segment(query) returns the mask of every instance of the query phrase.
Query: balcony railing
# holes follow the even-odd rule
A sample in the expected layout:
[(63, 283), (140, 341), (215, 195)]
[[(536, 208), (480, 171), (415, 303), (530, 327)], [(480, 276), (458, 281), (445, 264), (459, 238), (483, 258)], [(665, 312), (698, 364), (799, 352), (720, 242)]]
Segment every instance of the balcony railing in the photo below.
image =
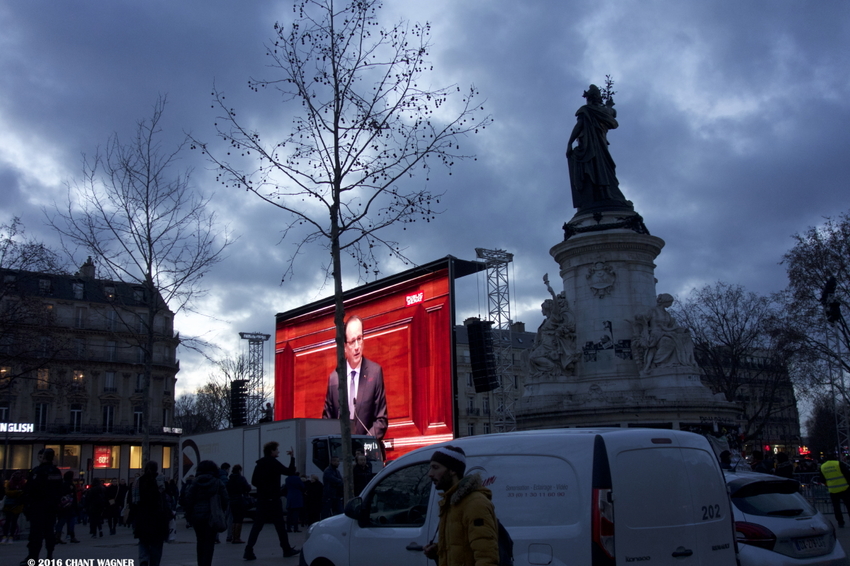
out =
[[(53, 424), (42, 428), (36, 427), (36, 432), (51, 434), (97, 435), (122, 436), (139, 436), (143, 434), (143, 429), (139, 430), (134, 426), (112, 426), (107, 431), (103, 425), (86, 425), (75, 427), (70, 424)], [(170, 432), (164, 432), (163, 426), (150, 426), (148, 429), (150, 435), (174, 435), (173, 429), (168, 428)]]

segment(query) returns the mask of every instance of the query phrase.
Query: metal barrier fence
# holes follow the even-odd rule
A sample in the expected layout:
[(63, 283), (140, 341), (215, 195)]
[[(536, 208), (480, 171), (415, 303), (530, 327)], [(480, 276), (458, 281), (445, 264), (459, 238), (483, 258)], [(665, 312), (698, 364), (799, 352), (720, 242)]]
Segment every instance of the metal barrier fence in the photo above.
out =
[(824, 514), (831, 515), (833, 511), (831, 502), (827, 488), (819, 478), (819, 473), (815, 472), (810, 472), (806, 473), (795, 473), (793, 477), (801, 484), (800, 493), (819, 511)]

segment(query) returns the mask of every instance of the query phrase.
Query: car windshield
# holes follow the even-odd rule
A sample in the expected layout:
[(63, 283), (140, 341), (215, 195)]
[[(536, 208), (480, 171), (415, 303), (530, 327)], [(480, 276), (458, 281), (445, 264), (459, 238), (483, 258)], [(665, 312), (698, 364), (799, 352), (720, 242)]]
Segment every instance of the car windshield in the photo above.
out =
[(741, 497), (732, 497), (733, 504), (741, 511), (747, 514), (761, 516), (790, 517), (798, 518), (814, 516), (817, 512), (799, 493), (763, 493)]

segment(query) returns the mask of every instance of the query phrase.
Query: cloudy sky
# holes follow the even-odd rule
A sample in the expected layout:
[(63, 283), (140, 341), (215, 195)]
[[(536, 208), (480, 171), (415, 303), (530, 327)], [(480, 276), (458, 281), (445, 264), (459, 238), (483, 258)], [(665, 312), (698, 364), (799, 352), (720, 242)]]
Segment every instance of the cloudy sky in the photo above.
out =
[[(560, 226), (572, 216), (565, 148), (587, 85), (613, 75), (620, 129), (608, 133), (621, 187), (653, 233), (667, 242), (657, 262), (658, 291), (685, 297), (690, 289), (720, 280), (763, 292), (777, 291), (787, 284), (781, 259), (795, 233), (850, 208), (848, 192), (850, 131), (850, 6), (840, 2), (623, 0), (618, 1), (506, 0), (387, 0), (381, 15), (389, 23), (402, 19), (432, 23), (432, 86), (475, 84), (495, 121), (492, 127), (463, 143), (479, 157), (432, 176), (428, 188), (447, 192), (437, 220), (395, 234), (415, 262), (425, 263), (448, 254), (474, 260), (476, 247), (508, 250), (516, 257), (511, 270), (512, 316), (534, 329), (540, 321), (539, 304), (547, 296), (540, 277), (558, 272), (548, 250), (564, 237)], [(290, 2), (205, 0), (60, 2), (33, 0), (0, 2), (0, 221), (20, 215), (30, 235), (53, 242), (41, 209), (66, 199), (66, 184), (80, 178), (81, 154), (92, 154), (114, 133), (130, 136), (138, 120), (149, 117), (158, 95), (167, 94), (166, 141), (175, 143), (184, 132), (216, 144), (211, 94), (214, 84), (247, 122), (273, 127), (289, 112), (272, 93), (253, 93), (247, 88), (248, 78), (275, 78), (264, 52), (275, 22), (290, 22)], [(195, 306), (209, 317), (183, 316), (175, 322), (183, 334), (199, 334), (223, 348), (217, 355), (245, 350), (238, 331), (273, 332), (275, 314), (327, 296), (321, 250), (298, 261), (294, 279), (279, 284), (294, 242), (281, 240), (279, 211), (242, 191), (230, 192), (214, 182), (209, 163), (197, 152), (186, 152), (181, 165), (194, 170), (194, 185), (212, 198), (213, 209), (239, 240), (205, 281), (210, 295)], [(182, 352), (178, 391), (192, 390), (204, 381), (210, 368), (191, 352)], [(483, 280), (463, 282), (459, 319), (486, 310)], [(390, 260), (382, 262), (385, 276), (404, 268)], [(411, 188), (426, 184), (424, 178), (413, 178)]]

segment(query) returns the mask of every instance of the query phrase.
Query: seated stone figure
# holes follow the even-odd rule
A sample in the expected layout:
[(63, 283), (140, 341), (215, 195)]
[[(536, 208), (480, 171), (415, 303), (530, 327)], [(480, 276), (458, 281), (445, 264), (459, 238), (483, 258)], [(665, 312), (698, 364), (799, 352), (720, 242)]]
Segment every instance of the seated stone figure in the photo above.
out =
[(664, 293), (657, 296), (657, 305), (645, 313), (635, 316), (633, 344), (638, 352), (638, 362), (642, 364), (641, 372), (646, 374), (659, 367), (670, 366), (695, 366), (694, 353), (694, 346), (688, 329), (679, 325), (667, 310), (675, 302), (671, 295)]
[(541, 306), (544, 319), (539, 328), (535, 337), (534, 345), (528, 355), (527, 362), (530, 374), (530, 380), (548, 380), (570, 374), (577, 355), (575, 345), (575, 322), (563, 292), (556, 295), (549, 284), (547, 274), (543, 278), (552, 298), (544, 301)]

